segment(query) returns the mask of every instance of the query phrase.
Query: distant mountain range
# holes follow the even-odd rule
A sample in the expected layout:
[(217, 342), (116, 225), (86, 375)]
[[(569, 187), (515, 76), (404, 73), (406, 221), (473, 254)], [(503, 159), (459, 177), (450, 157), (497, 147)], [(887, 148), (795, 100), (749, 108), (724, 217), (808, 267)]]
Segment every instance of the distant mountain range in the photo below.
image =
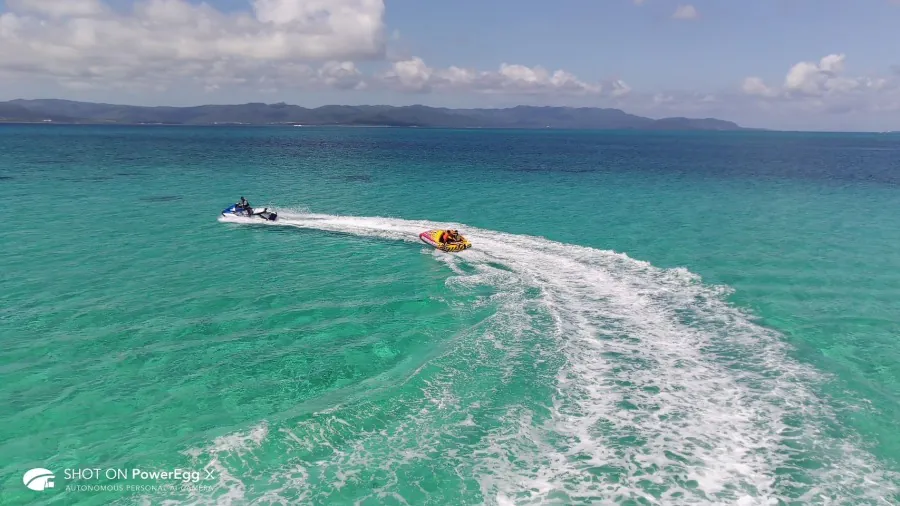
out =
[(149, 107), (81, 102), (53, 99), (0, 101), (0, 122), (33, 123), (41, 122), (91, 124), (223, 125), (232, 124), (257, 125), (282, 125), (289, 124), (314, 125), (428, 127), (463, 128), (533, 128), (586, 129), (693, 130), (749, 130), (729, 121), (711, 118), (697, 119), (677, 117), (656, 120), (626, 113), (620, 109), (521, 106), (501, 109), (453, 109), (422, 106), (355, 106), (329, 105), (311, 109), (283, 103), (272, 104), (254, 103), (235, 105), (209, 105), (189, 107)]

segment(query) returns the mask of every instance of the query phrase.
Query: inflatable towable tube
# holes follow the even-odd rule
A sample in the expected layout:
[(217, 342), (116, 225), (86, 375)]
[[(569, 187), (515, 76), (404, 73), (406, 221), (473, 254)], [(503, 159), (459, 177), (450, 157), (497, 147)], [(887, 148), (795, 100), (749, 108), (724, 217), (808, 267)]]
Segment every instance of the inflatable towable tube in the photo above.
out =
[(444, 243), (440, 242), (440, 237), (444, 230), (430, 230), (420, 233), (419, 237), (423, 242), (436, 248), (437, 249), (448, 252), (458, 252), (469, 248), (473, 245), (464, 237), (460, 236), (462, 240), (457, 243)]

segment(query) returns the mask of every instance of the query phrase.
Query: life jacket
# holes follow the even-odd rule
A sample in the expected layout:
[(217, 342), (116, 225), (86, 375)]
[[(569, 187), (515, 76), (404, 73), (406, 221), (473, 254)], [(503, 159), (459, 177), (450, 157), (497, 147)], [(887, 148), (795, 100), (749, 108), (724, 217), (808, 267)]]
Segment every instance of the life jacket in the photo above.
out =
[(447, 231), (443, 231), (440, 236), (439, 238), (439, 242), (443, 243), (447, 243), (449, 239), (449, 234)]

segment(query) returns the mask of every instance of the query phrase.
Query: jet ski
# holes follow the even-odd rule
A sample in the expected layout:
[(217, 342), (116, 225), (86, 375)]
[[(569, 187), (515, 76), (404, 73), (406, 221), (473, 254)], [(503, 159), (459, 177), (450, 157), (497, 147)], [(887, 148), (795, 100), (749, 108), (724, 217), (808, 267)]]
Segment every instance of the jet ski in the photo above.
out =
[(231, 216), (261, 219), (267, 221), (276, 221), (277, 217), (277, 213), (268, 211), (268, 207), (261, 210), (257, 210), (249, 207), (245, 208), (241, 207), (235, 204), (227, 208), (222, 211), (222, 215), (227, 217)]

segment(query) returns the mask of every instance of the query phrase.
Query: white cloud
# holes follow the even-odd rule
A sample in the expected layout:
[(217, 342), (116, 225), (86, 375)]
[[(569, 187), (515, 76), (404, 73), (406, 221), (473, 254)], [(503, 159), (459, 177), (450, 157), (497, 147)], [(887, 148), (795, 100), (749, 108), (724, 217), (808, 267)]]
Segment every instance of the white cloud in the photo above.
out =
[[(270, 94), (292, 90), (365, 90), (368, 85), (363, 74), (353, 61), (329, 61), (317, 67), (302, 63), (289, 62), (276, 66), (245, 62), (238, 65), (231, 63), (216, 63), (209, 67), (203, 76), (194, 77), (194, 80), (202, 84), (207, 91), (214, 91), (239, 88), (249, 91), (265, 91)], [(195, 69), (187, 69), (186, 73), (191, 76)]]
[(744, 80), (741, 88), (743, 92), (749, 95), (756, 95), (766, 97), (773, 97), (778, 95), (778, 91), (766, 85), (763, 80), (757, 77), (749, 77)]
[(799, 62), (790, 68), (781, 87), (769, 86), (760, 77), (749, 77), (744, 80), (741, 90), (746, 94), (769, 98), (811, 98), (832, 97), (853, 94), (878, 92), (892, 89), (894, 84), (890, 79), (860, 76), (856, 77), (844, 75), (846, 56), (842, 54), (831, 54), (822, 58), (817, 62)]
[[(121, 89), (155, 91), (193, 86), (198, 90), (221, 93), (231, 89), (274, 92), (296, 89), (324, 89), (357, 90), (371, 87), (409, 92), (425, 92), (436, 90), (523, 95), (598, 96), (604, 91), (603, 85), (585, 82), (569, 72), (504, 63), (494, 72), (461, 67), (431, 68), (420, 58), (405, 57), (391, 63), (387, 71), (365, 77), (357, 62), (385, 58), (387, 38), (400, 39), (399, 31), (385, 35), (383, 0), (250, 0), (252, 12), (227, 13), (207, 4), (181, 0), (138, 0), (129, 12), (116, 11), (102, 0), (7, 0), (7, 12), (0, 14), (0, 80), (13, 75), (34, 82), (48, 79), (72, 90)], [(623, 81), (610, 82), (609, 95), (616, 97), (627, 95), (631, 89)]]
[[(604, 91), (604, 85), (584, 82), (571, 73), (562, 70), (550, 71), (538, 66), (534, 67), (503, 63), (496, 71), (482, 71), (454, 66), (443, 69), (430, 68), (421, 58), (415, 57), (395, 62), (391, 68), (377, 77), (385, 85), (392, 88), (406, 91), (425, 92), (435, 90), (460, 91), (471, 91), (483, 93), (498, 93), (532, 95), (537, 94), (580, 95), (601, 95)], [(620, 80), (615, 80), (611, 85), (610, 95), (619, 96), (627, 94), (630, 90), (627, 84)]]
[(14, 11), (47, 16), (52, 18), (75, 17), (88, 17), (101, 15), (108, 12), (107, 6), (98, 0), (6, 0), (7, 8)]
[(353, 62), (333, 62), (325, 63), (317, 72), (317, 76), (327, 87), (342, 89), (364, 89), (366, 85), (361, 72)]
[(683, 20), (692, 20), (698, 18), (699, 14), (697, 10), (693, 5), (688, 4), (686, 5), (679, 5), (676, 9), (672, 16), (674, 19)]
[(383, 78), (397, 88), (403, 91), (430, 91), (430, 81), (432, 76), (433, 70), (427, 66), (421, 58), (415, 57), (413, 59), (398, 61), (393, 64), (392, 69), (384, 74)]
[(832, 87), (841, 88), (854, 85), (855, 81), (840, 78), (838, 75), (844, 68), (845, 55), (832, 54), (822, 58), (818, 64), (810, 62), (800, 62), (793, 66), (786, 76), (784, 86), (786, 90), (800, 92), (811, 95), (816, 95)]
[(186, 0), (138, 0), (130, 13), (118, 13), (100, 0), (7, 0), (8, 11), (0, 16), (0, 74), (21, 74), (56, 78), (62, 83), (77, 86), (115, 85), (124, 81), (161, 83), (185, 78), (231, 77), (236, 80), (247, 79), (244, 70), (256, 72), (275, 69), (288, 62), (379, 59), (384, 53), (383, 0), (252, 0), (253, 13), (224, 13), (204, 3), (194, 4)]
[(900, 110), (900, 81), (897, 76), (852, 76), (846, 72), (846, 56), (842, 54), (830, 54), (815, 62), (806, 61), (795, 64), (788, 71), (781, 85), (769, 85), (757, 76), (744, 79), (741, 88), (742, 94), (758, 99), (757, 106), (766, 107), (773, 105), (777, 109), (766, 109), (771, 115), (815, 117), (820, 113), (831, 116), (840, 115), (860, 124), (877, 116), (885, 120), (886, 116)]
[(631, 88), (623, 81), (619, 79), (611, 81), (610, 85), (613, 90), (609, 93), (614, 97), (620, 97), (628, 95), (631, 91)]

